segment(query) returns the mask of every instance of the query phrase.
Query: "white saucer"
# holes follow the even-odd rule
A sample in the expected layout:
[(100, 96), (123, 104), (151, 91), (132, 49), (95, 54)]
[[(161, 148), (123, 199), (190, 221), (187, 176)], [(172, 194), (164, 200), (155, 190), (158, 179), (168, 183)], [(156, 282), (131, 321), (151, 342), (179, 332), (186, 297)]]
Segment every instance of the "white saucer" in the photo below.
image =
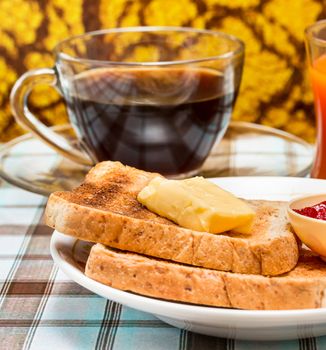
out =
[[(91, 244), (61, 234), (55, 230), (51, 242), (51, 254), (56, 264), (62, 269), (64, 273), (77, 283), (91, 291), (101, 296), (129, 307), (154, 314), (163, 321), (177, 327), (204, 334), (221, 337), (251, 340), (279, 340), (312, 337), (326, 335), (326, 308), (318, 309), (273, 311), (255, 311), (208, 307), (165, 301), (118, 290), (92, 280), (84, 275), (84, 266)], [(305, 178), (271, 177), (229, 177), (227, 178), (216, 178), (211, 180), (226, 189), (243, 198), (260, 199), (288, 200), (296, 196), (315, 193), (326, 192), (326, 181)]]
[[(242, 122), (231, 122), (227, 131), (221, 142), (214, 145), (209, 156), (198, 173), (204, 177), (239, 176), (245, 175), (256, 176), (305, 176), (309, 173), (314, 151), (313, 147), (303, 140), (283, 131), (257, 124)], [(52, 192), (72, 189), (82, 181), (89, 168), (78, 164), (63, 157), (31, 134), (26, 134), (0, 146), (0, 177), (12, 184), (26, 190), (48, 196)], [(72, 135), (70, 125), (52, 127), (53, 129), (78, 149), (78, 142)]]

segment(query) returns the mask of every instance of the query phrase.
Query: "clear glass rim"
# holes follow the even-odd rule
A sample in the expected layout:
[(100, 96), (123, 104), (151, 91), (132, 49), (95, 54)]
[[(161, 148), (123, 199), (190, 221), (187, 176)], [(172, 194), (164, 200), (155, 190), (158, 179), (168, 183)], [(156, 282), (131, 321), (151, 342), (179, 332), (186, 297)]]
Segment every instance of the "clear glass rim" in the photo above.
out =
[[(53, 51), (56, 56), (57, 57), (64, 60), (77, 63), (84, 63), (100, 65), (138, 66), (164, 66), (169, 65), (192, 64), (215, 60), (220, 60), (229, 59), (244, 54), (244, 48), (245, 46), (242, 40), (232, 35), (223, 32), (210, 30), (199, 29), (187, 27), (161, 26), (140, 26), (136, 27), (126, 27), (100, 30), (88, 32), (78, 35), (72, 36), (60, 42), (54, 47)], [(78, 57), (74, 57), (63, 52), (62, 51), (63, 46), (68, 44), (74, 40), (83, 38), (89, 36), (94, 36), (114, 33), (147, 32), (161, 32), (164, 31), (205, 34), (214, 37), (221, 37), (237, 44), (236, 48), (219, 55), (205, 57), (187, 60), (164, 61), (148, 62), (126, 62), (120, 61), (100, 60)]]
[(312, 41), (317, 44), (319, 44), (325, 46), (326, 44), (326, 38), (324, 39), (319, 38), (315, 36), (314, 35), (314, 30), (318, 28), (322, 28), (325, 27), (326, 29), (326, 19), (324, 19), (316, 22), (309, 26), (305, 29), (305, 35), (307, 40)]

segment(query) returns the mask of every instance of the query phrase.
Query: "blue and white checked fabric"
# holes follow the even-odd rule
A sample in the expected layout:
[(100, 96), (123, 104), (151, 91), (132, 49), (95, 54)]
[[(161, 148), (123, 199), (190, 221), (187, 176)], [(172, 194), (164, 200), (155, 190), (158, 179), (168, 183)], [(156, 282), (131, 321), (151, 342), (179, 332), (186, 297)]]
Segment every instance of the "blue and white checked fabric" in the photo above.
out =
[[(252, 342), (210, 337), (177, 329), (159, 320), (152, 315), (128, 308), (97, 296), (72, 281), (55, 266), (50, 255), (49, 247), (52, 230), (45, 225), (43, 219), (46, 197), (27, 192), (0, 181), (0, 349), (44, 349), (67, 350), (74, 349), (155, 350), (223, 350), (280, 349), (291, 350), (326, 349), (326, 337), (314, 338), (280, 342)], [(217, 176), (243, 175), (242, 170), (247, 175), (281, 175), (298, 174), (311, 160), (310, 150), (272, 135), (263, 135), (259, 140), (259, 148), (269, 150), (257, 154), (257, 134), (241, 128), (236, 124), (229, 131), (218, 149), (214, 149), (205, 169), (206, 175)], [(39, 185), (43, 175), (45, 179), (42, 183), (45, 188), (44, 192), (71, 185), (71, 177), (76, 176), (76, 172), (71, 172), (65, 161), (61, 161), (56, 154), (39, 141), (32, 138), (28, 143), (19, 143), (7, 153), (6, 164), (16, 175)], [(29, 168), (33, 162), (31, 156), (37, 154), (37, 167)], [(281, 173), (269, 173), (267, 169), (277, 170)], [(48, 178), (53, 165), (56, 169), (51, 173), (53, 177)], [(32, 175), (40, 171), (39, 177), (34, 179)], [(273, 140), (273, 149), (268, 148)], [(58, 177), (63, 182), (57, 183)], [(26, 170), (22, 175), (21, 168)]]
[(49, 244), (52, 230), (43, 224), (43, 214), (47, 198), (12, 187), (0, 181), (0, 286), (1, 290), (0, 303), (0, 349), (66, 350), (85, 349), (144, 350), (211, 350), (250, 350), (254, 349), (289, 350), (326, 349), (326, 337), (277, 342), (254, 342), (222, 339), (197, 334), (177, 329), (160, 321), (152, 315), (128, 308), (97, 296), (70, 280), (54, 265), (49, 252)]

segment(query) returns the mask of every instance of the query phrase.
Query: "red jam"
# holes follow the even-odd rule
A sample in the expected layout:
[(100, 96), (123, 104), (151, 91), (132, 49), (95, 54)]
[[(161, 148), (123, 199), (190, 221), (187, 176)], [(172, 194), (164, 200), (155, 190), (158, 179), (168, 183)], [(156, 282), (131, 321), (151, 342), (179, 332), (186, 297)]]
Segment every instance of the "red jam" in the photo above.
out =
[(310, 207), (306, 207), (301, 209), (292, 209), (296, 212), (302, 215), (313, 218), (322, 220), (326, 220), (326, 201), (324, 201), (322, 202), (317, 204)]

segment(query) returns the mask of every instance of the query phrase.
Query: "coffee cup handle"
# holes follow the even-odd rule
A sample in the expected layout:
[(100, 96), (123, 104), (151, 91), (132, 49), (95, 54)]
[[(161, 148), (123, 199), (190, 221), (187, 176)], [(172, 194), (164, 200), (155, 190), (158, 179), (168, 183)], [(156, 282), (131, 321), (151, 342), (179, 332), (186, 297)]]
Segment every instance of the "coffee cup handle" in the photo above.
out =
[(50, 68), (30, 70), (24, 74), (18, 79), (14, 85), (10, 95), (10, 102), (12, 111), (15, 118), (18, 123), (59, 153), (68, 158), (76, 162), (86, 165), (91, 165), (92, 161), (83, 153), (75, 148), (64, 138), (49, 128), (35, 117), (28, 108), (28, 97), (34, 87), (39, 84), (47, 84), (56, 88), (57, 81), (57, 77), (54, 69)]

